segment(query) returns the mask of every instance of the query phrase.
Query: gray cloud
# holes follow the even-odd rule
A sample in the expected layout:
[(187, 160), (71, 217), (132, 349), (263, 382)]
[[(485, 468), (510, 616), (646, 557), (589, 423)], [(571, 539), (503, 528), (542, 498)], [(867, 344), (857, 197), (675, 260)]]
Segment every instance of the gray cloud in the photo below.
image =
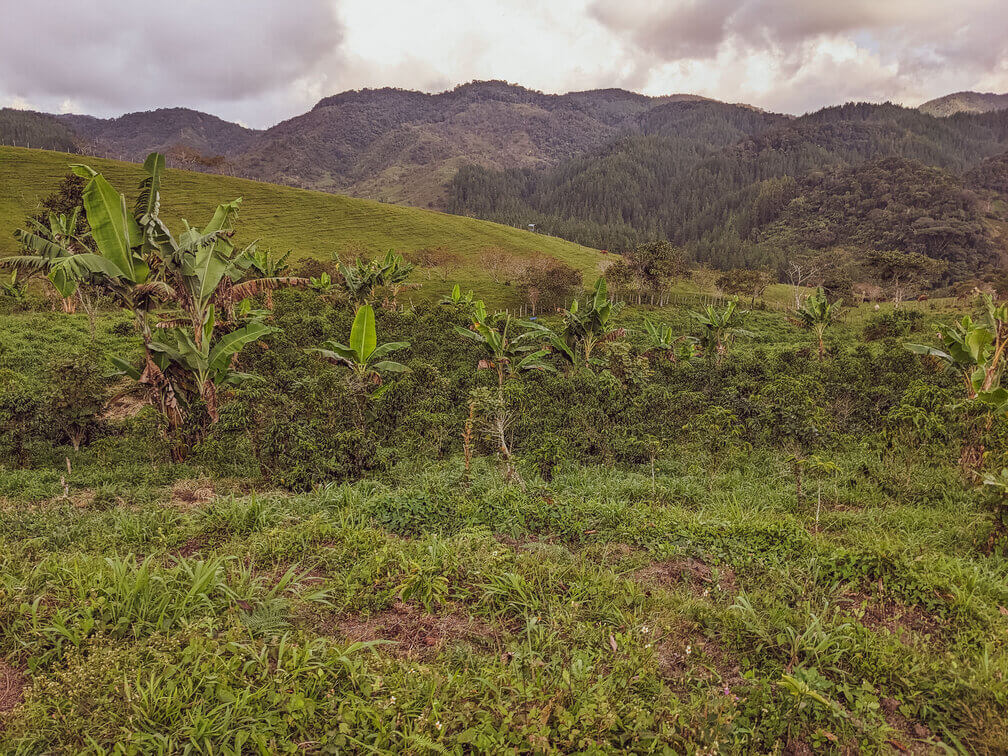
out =
[(325, 95), (361, 86), (398, 86), (438, 91), (475, 78), (503, 78), (548, 91), (620, 86), (653, 94), (691, 92), (795, 113), (850, 99), (888, 99), (911, 104), (958, 89), (1008, 90), (1008, 13), (1003, 0), (931, 0), (550, 0), (328, 0), (26, 0), (10, 1), (0, 31), (0, 105), (11, 103), (50, 111), (71, 110), (104, 116), (180, 104), (261, 128), (301, 112)]
[[(294, 0), (285, 3), (268, 0), (177, 0), (154, 3), (121, 0), (69, 3), (64, 0), (31, 0), (6, 7), (0, 31), (0, 93), (49, 108), (68, 99), (91, 112), (113, 113), (178, 104), (237, 113), (258, 114), (261, 119), (289, 116), (289, 111), (270, 113), (270, 100), (288, 100), (292, 83), (312, 72), (321, 59), (338, 54), (343, 31), (331, 4), (325, 0)], [(258, 98), (259, 106), (249, 109), (247, 103)]]

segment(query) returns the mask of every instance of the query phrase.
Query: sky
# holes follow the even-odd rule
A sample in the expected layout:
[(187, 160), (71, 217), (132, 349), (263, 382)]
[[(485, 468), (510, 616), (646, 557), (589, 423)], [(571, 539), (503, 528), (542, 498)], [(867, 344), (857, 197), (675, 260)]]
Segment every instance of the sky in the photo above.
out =
[(995, 0), (449, 0), (88, 0), (1, 0), (5, 6), (0, 33), (0, 105), (108, 117), (158, 107), (186, 106), (260, 129), (306, 111), (322, 97), (349, 89), (390, 86), (436, 92), (476, 79), (501, 79), (550, 93), (616, 86), (651, 95), (690, 93), (796, 114), (847, 101), (893, 101), (912, 106), (934, 97), (961, 90), (1008, 92), (1008, 0)]

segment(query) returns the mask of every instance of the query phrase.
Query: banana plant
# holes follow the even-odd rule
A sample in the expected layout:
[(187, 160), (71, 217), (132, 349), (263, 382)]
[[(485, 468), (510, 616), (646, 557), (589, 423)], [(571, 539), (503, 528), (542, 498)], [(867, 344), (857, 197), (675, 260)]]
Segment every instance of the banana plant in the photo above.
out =
[(459, 334), (481, 346), (485, 356), (478, 366), (497, 370), (499, 387), (503, 387), (505, 378), (524, 370), (553, 370), (543, 359), (549, 351), (527, 343), (533, 335), (533, 331), (527, 331), (512, 338), (509, 334), (512, 322), (509, 314), (505, 316), (504, 323), (498, 327), (490, 323), (485, 305), (482, 300), (477, 300), (474, 304), (472, 313), (474, 322), (470, 328), (455, 327)]
[(570, 369), (582, 364), (589, 365), (598, 361), (593, 355), (598, 345), (623, 337), (625, 330), (614, 325), (613, 318), (619, 308), (609, 300), (605, 280), (601, 276), (596, 282), (591, 293), (586, 299), (583, 308), (575, 298), (569, 308), (562, 310), (563, 328), (559, 334), (539, 322), (532, 324), (533, 329), (546, 339), (547, 345), (566, 362)]
[(309, 288), (323, 295), (328, 294), (333, 290), (334, 284), (328, 272), (323, 271), (318, 277), (310, 277), (309, 282)]
[(712, 305), (707, 305), (703, 312), (691, 312), (690, 314), (703, 328), (699, 343), (706, 354), (719, 362), (723, 356), (727, 354), (734, 340), (739, 336), (750, 337), (752, 333), (740, 327), (746, 311), (739, 311), (737, 299), (731, 299), (724, 310), (719, 311)]
[(822, 287), (818, 287), (813, 294), (809, 296), (797, 311), (798, 323), (804, 327), (811, 330), (815, 333), (818, 344), (818, 358), (821, 363), (824, 358), (824, 334), (827, 328), (835, 322), (837, 312), (841, 304), (841, 301), (830, 303)]
[(475, 303), (473, 290), (469, 290), (463, 293), (459, 284), (456, 283), (451, 292), (440, 299), (439, 304), (448, 306), (457, 313), (464, 314), (472, 313)]
[(90, 233), (78, 234), (77, 229), (80, 209), (76, 208), (70, 215), (49, 213), (46, 224), (31, 218), (31, 228), (15, 230), (14, 236), (28, 254), (12, 256), (0, 260), (0, 266), (31, 272), (39, 271), (45, 274), (61, 299), (64, 312), (71, 313), (76, 311), (75, 295), (80, 281), (68, 276), (58, 262), (63, 258), (88, 251), (87, 240)]
[(330, 361), (344, 364), (350, 368), (358, 383), (363, 384), (369, 380), (379, 381), (383, 374), (408, 372), (408, 368), (400, 363), (382, 359), (391, 353), (409, 347), (409, 342), (388, 342), (378, 346), (375, 324), (375, 313), (370, 305), (364, 304), (358, 308), (351, 328), (349, 346), (332, 340), (326, 342), (316, 351)]
[[(254, 244), (249, 253), (252, 267), (261, 278), (277, 278), (286, 277), (290, 270), (288, 260), (292, 252), (290, 251), (278, 256), (273, 253), (268, 247), (260, 247)], [(273, 310), (273, 290), (268, 288), (265, 292), (265, 302), (267, 309)]]
[(27, 295), (27, 284), (19, 275), (18, 269), (13, 269), (8, 280), (4, 280), (0, 279), (0, 295), (5, 299), (10, 300), (19, 305), (25, 302)]
[(351, 301), (357, 304), (368, 303), (373, 299), (377, 290), (386, 287), (390, 287), (393, 303), (399, 289), (415, 267), (407, 262), (401, 256), (390, 250), (383, 258), (364, 261), (358, 259), (351, 265), (339, 263), (338, 268), (346, 292)]
[(980, 319), (975, 321), (968, 315), (941, 331), (938, 335), (944, 349), (918, 344), (906, 344), (907, 349), (915, 353), (935, 357), (960, 374), (966, 389), (968, 398), (982, 403), (998, 414), (1008, 413), (1008, 389), (1002, 386), (1008, 343), (1008, 304), (996, 305), (989, 295), (984, 297), (984, 311)]
[[(271, 331), (254, 317), (239, 328), (231, 317), (235, 304), (261, 291), (301, 283), (301, 279), (278, 277), (243, 280), (253, 264), (252, 247), (238, 252), (231, 241), (241, 199), (219, 205), (209, 223), (201, 229), (186, 224), (177, 241), (159, 216), (161, 178), (165, 168), (164, 156), (153, 152), (144, 163), (144, 178), (131, 212), (124, 197), (99, 173), (84, 165), (70, 166), (76, 175), (88, 179), (81, 195), (95, 250), (60, 257), (52, 268), (69, 281), (91, 281), (113, 296), (118, 305), (132, 312), (145, 345), (142, 365), (124, 371), (135, 379), (165, 419), (167, 436), (176, 438), (183, 426), (193, 427), (191, 413), (202, 398), (210, 424), (217, 422), (217, 388), (229, 384), (230, 364), (240, 349)], [(161, 307), (169, 309), (153, 328), (148, 314)], [(181, 460), (187, 450), (186, 444), (174, 444), (173, 457)]]
[[(175, 404), (162, 404), (159, 408), (166, 416), (175, 413), (175, 423), (180, 425), (192, 410), (196, 398), (202, 399), (212, 423), (219, 420), (219, 392), (221, 388), (238, 386), (252, 376), (232, 369), (234, 358), (247, 345), (278, 330), (255, 320), (241, 328), (229, 332), (215, 339), (215, 311), (211, 305), (201, 329), (201, 338), (195, 339), (188, 329), (180, 327), (158, 329), (153, 335), (150, 346), (151, 358), (170, 387)], [(140, 382), (143, 376), (142, 368), (115, 357), (113, 361), (122, 373)]]
[(690, 361), (696, 355), (696, 341), (695, 337), (681, 334), (676, 336), (671, 326), (667, 324), (655, 324), (649, 319), (645, 319), (645, 331), (647, 336), (649, 353), (664, 353), (670, 361)]

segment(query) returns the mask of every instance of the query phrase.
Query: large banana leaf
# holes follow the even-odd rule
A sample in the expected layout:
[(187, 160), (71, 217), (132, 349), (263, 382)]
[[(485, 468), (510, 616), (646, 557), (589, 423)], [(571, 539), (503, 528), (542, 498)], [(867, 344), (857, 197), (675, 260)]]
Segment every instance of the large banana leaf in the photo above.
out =
[(101, 256), (111, 262), (120, 272), (120, 276), (139, 283), (147, 279), (146, 265), (134, 257), (133, 249), (141, 243), (141, 232), (136, 220), (127, 212), (125, 197), (116, 191), (101, 174), (95, 174), (83, 190), (83, 202), (94, 240)]
[(229, 262), (220, 256), (212, 243), (197, 247), (192, 275), (197, 279), (192, 287), (192, 294), (201, 307), (205, 307), (210, 301), (216, 291), (228, 269)]
[(387, 342), (376, 347), (370, 355), (370, 360), (377, 360), (393, 352), (410, 347), (410, 342)]
[(356, 353), (358, 361), (362, 364), (366, 364), (377, 345), (374, 310), (369, 304), (364, 304), (358, 310), (351, 329), (350, 342), (350, 347)]
[(380, 361), (372, 365), (373, 369), (379, 372), (392, 373), (406, 373), (411, 371), (406, 365), (393, 361)]
[(233, 355), (237, 353), (248, 344), (256, 341), (277, 330), (258, 321), (254, 321), (243, 327), (222, 337), (213, 347), (210, 352), (209, 359), (210, 370), (220, 372), (225, 371)]
[(232, 230), (242, 201), (240, 197), (228, 203), (218, 205), (213, 216), (208, 224), (203, 231), (204, 235), (220, 231)]
[(165, 158), (162, 154), (155, 152), (147, 156), (142, 168), (147, 175), (140, 185), (140, 191), (134, 207), (134, 216), (140, 226), (146, 226), (152, 219), (157, 218), (159, 212), (161, 175), (165, 168)]

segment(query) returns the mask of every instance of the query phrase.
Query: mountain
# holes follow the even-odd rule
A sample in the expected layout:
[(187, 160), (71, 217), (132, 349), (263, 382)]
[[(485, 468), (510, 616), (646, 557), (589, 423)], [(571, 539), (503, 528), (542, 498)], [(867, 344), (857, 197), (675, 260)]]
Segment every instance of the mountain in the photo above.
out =
[[(758, 112), (744, 117), (744, 111), (719, 103), (680, 103), (663, 106), (667, 125), (624, 135), (605, 147), (547, 169), (501, 171), (472, 166), (458, 172), (449, 188), (449, 210), (514, 224), (536, 223), (541, 230), (602, 248), (621, 250), (650, 239), (663, 238), (688, 247), (695, 259), (720, 267), (747, 266), (777, 267), (787, 254), (782, 247), (761, 242), (759, 231), (789, 204), (813, 200), (802, 196), (815, 187), (806, 181), (836, 169), (894, 157), (937, 168), (966, 190), (959, 175), (1008, 148), (1008, 111), (937, 118), (891, 104), (847, 104), (793, 119)], [(919, 191), (926, 182), (913, 172), (896, 171), (895, 183), (903, 182), (894, 196)], [(979, 241), (976, 250), (954, 252), (957, 259), (987, 264), (993, 258)], [(963, 211), (979, 224), (980, 206), (968, 203)], [(874, 205), (867, 201), (861, 204), (866, 227)], [(869, 244), (885, 244), (887, 237), (879, 234)], [(954, 271), (965, 276), (968, 261)], [(893, 200), (884, 193), (880, 202)], [(924, 211), (932, 205), (924, 199)]]
[(445, 208), (448, 183), (460, 167), (467, 164), (499, 169), (547, 167), (605, 145), (625, 131), (637, 129), (637, 119), (651, 110), (676, 102), (714, 102), (696, 95), (685, 94), (651, 97), (619, 89), (594, 90), (557, 95), (546, 94), (501, 81), (476, 81), (436, 94), (389, 88), (348, 91), (322, 99), (309, 111), (258, 132), (191, 109), (175, 108), (133, 113), (107, 120), (81, 115), (48, 116), (64, 126), (80, 151), (139, 162), (152, 149), (167, 153), (171, 164), (327, 191), (426, 207)]
[(117, 118), (101, 119), (85, 115), (67, 114), (54, 116), (89, 147), (89, 151), (135, 162), (140, 161), (152, 151), (163, 152), (175, 157), (178, 163), (206, 161), (220, 156), (227, 157), (237, 155), (248, 147), (258, 132), (205, 113), (185, 108), (164, 108), (151, 111), (130, 113)]
[(301, 186), (423, 206), (443, 207), (446, 201), (445, 186), (461, 165), (472, 164), (498, 169), (546, 167), (605, 144), (636, 117), (656, 105), (676, 99), (701, 99), (688, 95), (653, 98), (617, 89), (597, 90), (552, 96), (500, 81), (473, 82), (436, 95), (389, 88), (346, 92), (322, 100), (309, 112), (283, 122), (264, 132), (244, 154), (232, 161), (236, 173)]
[(1008, 94), (983, 93), (971, 91), (964, 91), (951, 94), (931, 100), (920, 105), (918, 109), (927, 114), (939, 117), (949, 116), (958, 113), (983, 113), (992, 111), (1008, 109)]

